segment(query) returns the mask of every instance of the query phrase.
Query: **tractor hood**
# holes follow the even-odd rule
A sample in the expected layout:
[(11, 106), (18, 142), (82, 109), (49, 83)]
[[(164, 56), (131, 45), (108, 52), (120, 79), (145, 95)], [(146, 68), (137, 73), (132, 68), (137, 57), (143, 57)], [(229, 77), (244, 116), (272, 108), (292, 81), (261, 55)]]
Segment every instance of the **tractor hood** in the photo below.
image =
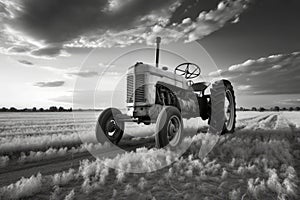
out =
[(169, 71), (146, 64), (142, 63), (143, 62), (139, 62), (132, 66), (128, 69), (128, 74), (143, 74), (148, 73), (155, 76), (163, 78), (166, 78), (174, 81), (174, 85), (177, 85), (176, 82), (180, 82), (186, 84), (186, 82), (187, 82), (185, 78), (179, 75)]

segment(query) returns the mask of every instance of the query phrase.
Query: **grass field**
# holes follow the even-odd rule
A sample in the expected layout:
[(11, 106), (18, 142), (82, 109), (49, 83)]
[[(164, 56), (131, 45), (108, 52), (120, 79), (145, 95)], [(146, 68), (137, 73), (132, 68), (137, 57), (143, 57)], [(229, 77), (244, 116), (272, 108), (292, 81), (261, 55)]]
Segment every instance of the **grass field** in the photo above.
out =
[[(202, 145), (216, 137), (205, 132), (207, 126), (205, 122), (198, 124), (196, 119), (185, 122), (186, 131), (195, 130), (199, 131), (197, 135), (185, 139), (184, 145), (193, 142), (186, 152), (178, 159), (174, 153), (161, 149), (155, 149), (153, 137), (148, 137), (153, 134), (154, 126), (138, 126), (131, 124), (126, 127), (127, 136), (119, 144), (129, 152), (113, 158), (95, 159), (88, 150), (110, 149), (110, 145), (103, 146), (96, 143), (94, 133), (96, 118), (99, 113), (87, 112), (78, 112), (74, 122), (73, 113), (0, 113), (0, 199), (146, 199), (299, 199), (298, 179), (300, 154), (300, 112), (294, 112), (238, 112), (236, 133), (219, 137), (217, 145), (204, 159), (199, 159), (199, 151)], [(128, 173), (136, 168), (142, 169), (148, 173)], [(82, 140), (88, 142), (82, 145)], [(128, 137), (134, 135), (138, 138)]]

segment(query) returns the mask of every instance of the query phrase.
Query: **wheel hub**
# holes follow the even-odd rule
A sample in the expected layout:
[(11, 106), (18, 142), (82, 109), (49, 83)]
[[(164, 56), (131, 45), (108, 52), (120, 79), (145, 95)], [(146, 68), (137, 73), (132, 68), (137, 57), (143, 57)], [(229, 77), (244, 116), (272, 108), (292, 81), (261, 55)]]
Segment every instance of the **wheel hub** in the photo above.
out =
[(118, 128), (116, 125), (116, 122), (114, 120), (110, 120), (112, 121), (109, 121), (106, 128), (107, 134), (108, 136), (113, 137), (116, 132)]
[(168, 135), (169, 143), (173, 146), (174, 146), (178, 143), (178, 139), (180, 138), (179, 134), (181, 134), (180, 131), (180, 120), (177, 116), (173, 116), (169, 121), (168, 126)]

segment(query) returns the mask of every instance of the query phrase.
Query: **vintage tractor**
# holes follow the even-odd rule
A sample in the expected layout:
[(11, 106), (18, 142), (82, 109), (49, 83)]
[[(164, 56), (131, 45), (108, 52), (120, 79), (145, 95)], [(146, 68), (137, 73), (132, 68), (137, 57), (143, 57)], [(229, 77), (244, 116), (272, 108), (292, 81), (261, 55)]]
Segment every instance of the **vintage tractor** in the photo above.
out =
[[(177, 66), (174, 72), (168, 71), (167, 67), (158, 68), (159, 58), (159, 49), (160, 37), (157, 41), (156, 67), (146, 64), (140, 62), (129, 68), (127, 74), (127, 113), (124, 114), (119, 110), (115, 108), (108, 108), (101, 113), (98, 119), (96, 127), (96, 134), (97, 140), (101, 143), (108, 141), (117, 145), (121, 139), (124, 132), (125, 122), (131, 122), (142, 123), (149, 125), (156, 122), (156, 129), (155, 138), (157, 147), (162, 148), (167, 146), (171, 147), (175, 147), (179, 145), (184, 137), (183, 126), (183, 118), (187, 119), (200, 117), (204, 120), (208, 120), (210, 126), (209, 131), (218, 134), (230, 133), (234, 132), (236, 119), (236, 107), (234, 91), (231, 83), (227, 80), (219, 80), (214, 83), (200, 82), (195, 83), (191, 80), (200, 76), (201, 70), (198, 65), (191, 63), (184, 63)], [(210, 86), (210, 94), (204, 93)]]

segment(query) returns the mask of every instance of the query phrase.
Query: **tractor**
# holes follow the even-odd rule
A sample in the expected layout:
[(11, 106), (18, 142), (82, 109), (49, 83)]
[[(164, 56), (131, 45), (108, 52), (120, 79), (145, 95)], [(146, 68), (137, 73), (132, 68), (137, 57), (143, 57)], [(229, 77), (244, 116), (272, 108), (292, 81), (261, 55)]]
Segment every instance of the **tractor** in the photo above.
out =
[[(177, 66), (173, 72), (169, 71), (167, 67), (159, 68), (159, 47), (161, 39), (157, 37), (156, 62), (156, 66), (146, 64), (139, 62), (129, 68), (127, 74), (127, 113), (122, 113), (118, 108), (109, 108), (104, 110), (100, 115), (97, 121), (96, 128), (96, 135), (98, 142), (103, 143), (107, 141), (117, 145), (122, 138), (126, 122), (144, 123), (146, 126), (156, 122), (155, 134), (156, 148), (172, 147), (176, 148), (182, 142), (184, 135), (183, 118), (187, 119), (201, 117), (202, 120), (208, 120), (209, 127), (209, 131), (216, 134), (234, 133), (236, 118), (236, 107), (234, 91), (231, 83), (227, 80), (219, 80), (213, 83), (203, 82), (194, 82), (193, 80), (201, 75), (201, 68), (197, 65), (193, 63), (183, 63)], [(210, 94), (205, 93), (210, 87)]]

